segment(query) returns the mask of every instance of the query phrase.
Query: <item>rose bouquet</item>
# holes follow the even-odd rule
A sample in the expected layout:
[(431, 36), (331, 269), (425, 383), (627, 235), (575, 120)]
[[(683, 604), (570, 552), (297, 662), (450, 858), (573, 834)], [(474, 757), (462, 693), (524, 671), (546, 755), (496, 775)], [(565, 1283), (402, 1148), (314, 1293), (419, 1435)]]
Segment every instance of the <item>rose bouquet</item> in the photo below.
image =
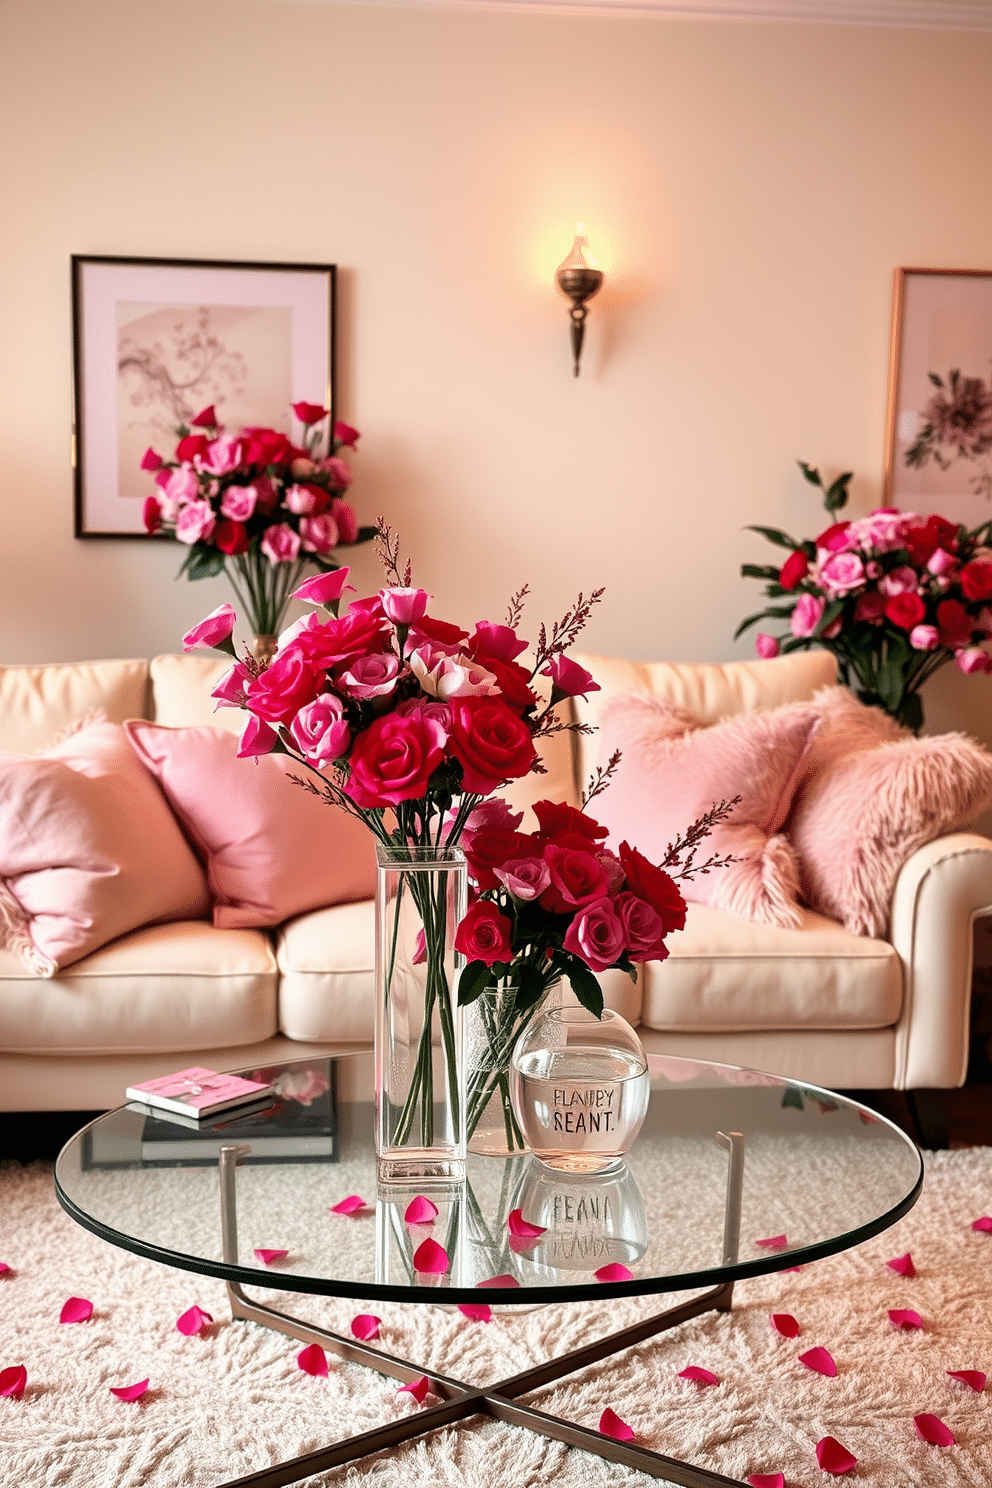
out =
[[(759, 632), (755, 648), (763, 658), (819, 644), (835, 653), (844, 685), (856, 685), (860, 700), (882, 708), (904, 726), (918, 731), (923, 718), (919, 689), (932, 674), (953, 659), (963, 673), (992, 672), (988, 643), (992, 633), (992, 519), (971, 531), (938, 516), (880, 508), (858, 521), (836, 520), (814, 539), (798, 541), (776, 528), (750, 527), (790, 554), (781, 567), (743, 564), (742, 575), (767, 580), (765, 594), (777, 602), (742, 621), (734, 637), (766, 617), (788, 621), (790, 636), (781, 639)], [(824, 506), (832, 515), (846, 506), (850, 473), (843, 474), (825, 488), (818, 471), (800, 461), (805, 478), (824, 492)]]
[(328, 457), (321, 457), (322, 425), (328, 415), (322, 406), (299, 401), (292, 408), (305, 430), (304, 448), (297, 447), (280, 431), (258, 427), (244, 428), (234, 435), (224, 433), (212, 404), (180, 430), (173, 459), (165, 460), (149, 447), (140, 466), (153, 475), (159, 492), (146, 498), (143, 520), (148, 533), (167, 532), (189, 548), (179, 572), (192, 580), (226, 573), (256, 636), (272, 637), (280, 630), (291, 595), (309, 565), (326, 572), (338, 568), (334, 549), (370, 540), (375, 528), (358, 526), (353, 509), (343, 496), (351, 482), (351, 470), (337, 451), (356, 447), (358, 431), (339, 421), (335, 426)]

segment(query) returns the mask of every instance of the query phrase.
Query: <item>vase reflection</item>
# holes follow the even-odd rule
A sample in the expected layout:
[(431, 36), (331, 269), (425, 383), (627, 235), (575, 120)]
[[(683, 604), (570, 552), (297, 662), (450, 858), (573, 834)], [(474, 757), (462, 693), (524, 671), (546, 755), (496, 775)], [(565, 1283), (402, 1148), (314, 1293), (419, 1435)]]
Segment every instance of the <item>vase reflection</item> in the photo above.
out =
[(540, 1272), (587, 1272), (591, 1274), (609, 1263), (629, 1265), (644, 1255), (649, 1237), (643, 1200), (634, 1177), (625, 1164), (612, 1173), (600, 1175), (555, 1171), (534, 1160), (527, 1165), (513, 1201), (529, 1223), (543, 1227), (544, 1233), (516, 1258), (527, 1268), (527, 1279), (536, 1285), (543, 1279)]

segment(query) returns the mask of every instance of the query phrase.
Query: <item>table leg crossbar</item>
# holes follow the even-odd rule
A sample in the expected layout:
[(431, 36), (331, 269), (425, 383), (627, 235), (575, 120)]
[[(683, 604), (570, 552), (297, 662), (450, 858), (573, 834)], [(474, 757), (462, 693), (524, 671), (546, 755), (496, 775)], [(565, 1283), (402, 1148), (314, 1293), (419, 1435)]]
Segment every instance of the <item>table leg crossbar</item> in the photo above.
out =
[[(487, 1387), (476, 1387), (295, 1318), (249, 1298), (238, 1283), (227, 1283), (233, 1318), (260, 1323), (306, 1344), (316, 1344), (347, 1362), (363, 1365), (408, 1384), (427, 1372), (440, 1402), (402, 1419), (226, 1483), (219, 1488), (279, 1488), (390, 1448), (480, 1414), (522, 1427), (685, 1488), (709, 1488), (713, 1485), (734, 1485), (737, 1481), (653, 1451), (632, 1442), (619, 1442), (596, 1431), (521, 1403), (520, 1398), (710, 1310), (729, 1311), (732, 1305), (733, 1281), (726, 1282), (684, 1303)], [(718, 1141), (730, 1152), (724, 1237), (724, 1263), (735, 1261), (738, 1252), (744, 1140), (738, 1133), (718, 1133)], [(220, 1156), (222, 1227), (225, 1261), (238, 1262), (234, 1171), (242, 1148), (225, 1147)]]

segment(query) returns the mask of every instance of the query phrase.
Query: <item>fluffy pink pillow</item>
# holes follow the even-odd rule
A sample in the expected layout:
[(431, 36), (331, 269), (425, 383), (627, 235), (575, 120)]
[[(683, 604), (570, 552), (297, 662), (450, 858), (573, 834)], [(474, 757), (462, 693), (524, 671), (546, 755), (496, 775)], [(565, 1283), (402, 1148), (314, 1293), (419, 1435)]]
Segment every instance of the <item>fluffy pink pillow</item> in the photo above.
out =
[(318, 800), (291, 781), (288, 771), (303, 775), (303, 768), (277, 755), (238, 760), (236, 735), (209, 726), (174, 729), (134, 720), (125, 726), (140, 759), (157, 777), (173, 811), (206, 861), (208, 881), (215, 897), (214, 924), (219, 928), (269, 927), (308, 910), (373, 897), (376, 859), (370, 831), (344, 811)]
[(0, 939), (34, 974), (50, 976), (116, 938), (146, 924), (170, 920), (206, 918), (210, 911), (210, 893), (203, 873), (153, 779), (137, 759), (120, 725), (102, 721), (81, 729), (42, 756), (0, 754)]
[(830, 688), (815, 695), (812, 705), (822, 717), (822, 726), (815, 737), (786, 827), (799, 861), (801, 896), (815, 911), (842, 922), (851, 933), (877, 937), (888, 934), (890, 904), (899, 870), (911, 854), (928, 842), (964, 826), (992, 802), (992, 754), (961, 733), (915, 738), (878, 709), (863, 706), (846, 689)]
[(796, 899), (798, 883), (796, 860), (787, 839), (777, 834), (786, 819), (799, 771), (819, 719), (811, 707), (737, 715), (705, 728), (684, 711), (647, 694), (621, 694), (608, 703), (600, 719), (602, 765), (618, 747), (624, 756), (612, 782), (596, 803), (598, 819), (609, 828), (612, 848), (625, 839), (656, 863), (661, 860), (671, 842), (716, 802), (740, 794), (742, 799), (726, 822), (719, 824), (701, 846), (698, 859), (733, 854), (737, 862), (680, 884), (685, 897), (773, 925), (792, 926), (802, 922)]

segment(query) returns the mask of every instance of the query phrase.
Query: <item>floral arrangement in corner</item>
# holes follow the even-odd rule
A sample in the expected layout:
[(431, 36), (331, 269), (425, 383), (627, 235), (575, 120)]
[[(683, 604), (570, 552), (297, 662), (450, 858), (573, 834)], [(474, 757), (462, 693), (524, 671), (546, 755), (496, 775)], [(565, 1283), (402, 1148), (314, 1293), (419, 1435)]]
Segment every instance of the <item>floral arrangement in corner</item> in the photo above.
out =
[(353, 508), (344, 497), (353, 477), (340, 449), (356, 450), (359, 432), (341, 421), (335, 423), (328, 456), (321, 455), (328, 409), (301, 400), (292, 409), (305, 430), (304, 447), (296, 447), (284, 433), (269, 428), (246, 427), (233, 434), (225, 433), (212, 404), (177, 430), (178, 442), (171, 460), (148, 448), (140, 466), (153, 476), (159, 492), (146, 498), (142, 519), (149, 534), (167, 533), (189, 548), (178, 574), (195, 581), (225, 572), (256, 637), (272, 637), (281, 629), (290, 599), (308, 566), (329, 572), (339, 567), (334, 550), (371, 540), (375, 528), (359, 527)]
[[(882, 708), (904, 726), (917, 731), (924, 721), (919, 689), (941, 667), (953, 660), (963, 673), (992, 673), (992, 519), (970, 531), (939, 516), (879, 508), (860, 520), (835, 520), (814, 539), (796, 540), (776, 527), (749, 527), (790, 554), (781, 566), (742, 564), (741, 575), (766, 581), (765, 596), (776, 602), (743, 620), (734, 637), (766, 618), (788, 622), (788, 634), (781, 638), (759, 631), (755, 648), (762, 658), (816, 645), (834, 652), (844, 685), (854, 686), (861, 701)], [(799, 461), (805, 479), (823, 492), (823, 506), (833, 516), (846, 505), (852, 472), (845, 472), (825, 487), (817, 469)]]

